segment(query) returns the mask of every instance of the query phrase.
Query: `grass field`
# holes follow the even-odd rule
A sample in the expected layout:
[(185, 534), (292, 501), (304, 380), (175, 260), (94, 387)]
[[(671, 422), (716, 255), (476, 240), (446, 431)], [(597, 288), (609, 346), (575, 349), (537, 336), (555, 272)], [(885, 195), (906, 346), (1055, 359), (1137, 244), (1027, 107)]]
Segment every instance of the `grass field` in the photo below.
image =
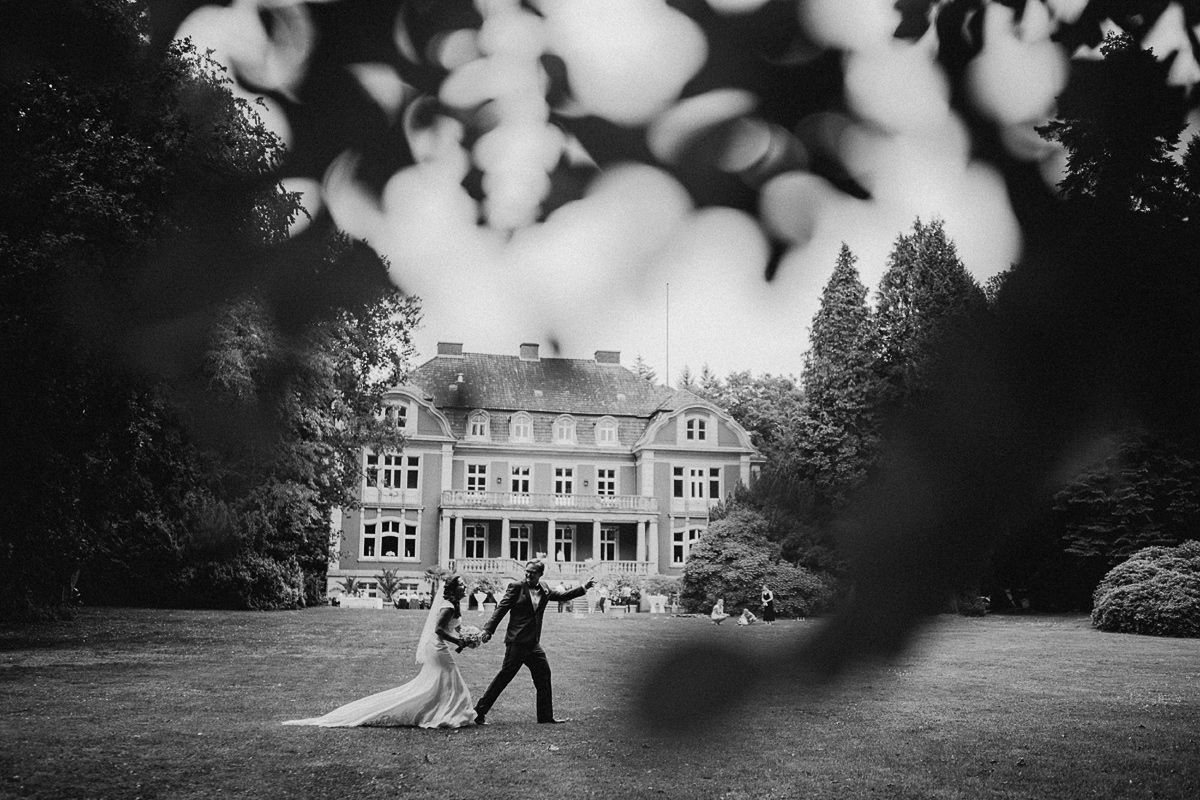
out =
[[(323, 609), (270, 613), (86, 609), (70, 622), (0, 628), (0, 796), (48, 798), (465, 798), (738, 798), (1200, 798), (1200, 641), (1100, 634), (1082, 616), (937, 618), (907, 654), (885, 667), (857, 672), (836, 689), (815, 693), (781, 679), (758, 686), (749, 704), (701, 738), (665, 738), (636, 726), (636, 687), (647, 657), (708, 639), (758, 653), (810, 633), (820, 621), (782, 621), (773, 627), (714, 626), (705, 619), (650, 615), (574, 617), (549, 610), (543, 639), (554, 669), (557, 713), (575, 718), (568, 726), (540, 726), (533, 723), (533, 689), (526, 673), (520, 674), (489, 716), (490, 726), (453, 731), (280, 727), (281, 720), (317, 715), (352, 699), (400, 683), (415, 674), (412, 652), (425, 612)], [(498, 667), (504, 650), (498, 641), (457, 659), (477, 697)], [(468, 611), (465, 622), (479, 624), (483, 617)]]

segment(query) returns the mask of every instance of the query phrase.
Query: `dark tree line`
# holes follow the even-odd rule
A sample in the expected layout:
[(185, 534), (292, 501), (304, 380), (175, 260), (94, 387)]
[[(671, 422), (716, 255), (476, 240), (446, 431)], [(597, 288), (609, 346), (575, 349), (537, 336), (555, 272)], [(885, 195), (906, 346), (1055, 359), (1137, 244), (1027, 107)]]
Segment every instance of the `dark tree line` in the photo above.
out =
[(390, 287), (385, 266), (374, 253), (321, 223), (290, 239), (287, 231), (302, 209), (273, 175), (284, 150), (246, 102), (234, 99), (221, 68), (183, 42), (157, 49), (148, 45), (146, 8), (137, 2), (69, 0), (55, 5), (4, 3), (0, 115), (0, 356), (5, 378), (0, 408), (4, 493), (0, 508), (0, 606), (17, 613), (73, 601), (266, 607), (303, 604), (318, 599), (330, 548), (329, 514), (359, 481), (358, 452), (364, 441), (397, 438), (372, 416), (381, 389), (404, 369), (419, 306)]

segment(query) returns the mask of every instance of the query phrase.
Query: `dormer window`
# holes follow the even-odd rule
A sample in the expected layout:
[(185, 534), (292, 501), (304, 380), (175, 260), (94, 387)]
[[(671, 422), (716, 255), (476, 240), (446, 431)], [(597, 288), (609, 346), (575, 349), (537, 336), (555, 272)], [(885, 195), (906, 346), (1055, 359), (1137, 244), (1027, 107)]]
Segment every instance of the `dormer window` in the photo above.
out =
[(490, 440), (490, 416), (485, 411), (476, 411), (469, 415), (467, 425), (466, 438), (472, 440)]
[(509, 440), (512, 442), (533, 442), (533, 428), (532, 419), (529, 414), (522, 412), (518, 412), (510, 418)]
[(611, 417), (605, 417), (596, 422), (595, 435), (596, 444), (600, 446), (614, 446), (618, 444), (617, 433), (617, 421)]
[(563, 416), (556, 419), (553, 425), (553, 440), (555, 444), (576, 444), (576, 421), (571, 417), (567, 416)]
[(699, 416), (690, 416), (685, 419), (684, 431), (685, 435), (685, 441), (690, 442), (703, 442), (708, 440), (708, 422), (707, 417)]
[(404, 400), (392, 400), (386, 402), (375, 417), (388, 426), (402, 430), (409, 430), (411, 416), (409, 402)]

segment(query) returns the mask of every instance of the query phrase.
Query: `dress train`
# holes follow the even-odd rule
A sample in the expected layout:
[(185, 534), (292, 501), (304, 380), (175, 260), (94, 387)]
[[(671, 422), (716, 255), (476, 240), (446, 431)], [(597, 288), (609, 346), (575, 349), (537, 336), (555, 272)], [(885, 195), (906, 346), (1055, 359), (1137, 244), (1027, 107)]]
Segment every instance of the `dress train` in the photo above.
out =
[[(286, 721), (283, 725), (331, 727), (385, 726), (406, 726), (428, 728), (457, 728), (474, 724), (476, 716), (472, 696), (444, 640), (432, 635), (432, 628), (428, 627), (418, 646), (420, 669), (417, 675), (409, 682), (354, 701), (335, 709), (320, 717)], [(436, 607), (431, 613), (431, 621), (440, 609)]]

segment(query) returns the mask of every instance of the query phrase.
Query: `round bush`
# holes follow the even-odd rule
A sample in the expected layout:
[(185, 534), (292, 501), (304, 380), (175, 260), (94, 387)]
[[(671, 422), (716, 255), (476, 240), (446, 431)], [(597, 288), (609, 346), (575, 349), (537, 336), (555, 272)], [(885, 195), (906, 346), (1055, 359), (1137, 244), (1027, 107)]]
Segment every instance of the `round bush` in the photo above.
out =
[(1093, 625), (1102, 630), (1165, 636), (1200, 637), (1200, 541), (1190, 541), (1176, 548), (1152, 547), (1138, 552), (1109, 572), (1099, 584), (1094, 594)]

